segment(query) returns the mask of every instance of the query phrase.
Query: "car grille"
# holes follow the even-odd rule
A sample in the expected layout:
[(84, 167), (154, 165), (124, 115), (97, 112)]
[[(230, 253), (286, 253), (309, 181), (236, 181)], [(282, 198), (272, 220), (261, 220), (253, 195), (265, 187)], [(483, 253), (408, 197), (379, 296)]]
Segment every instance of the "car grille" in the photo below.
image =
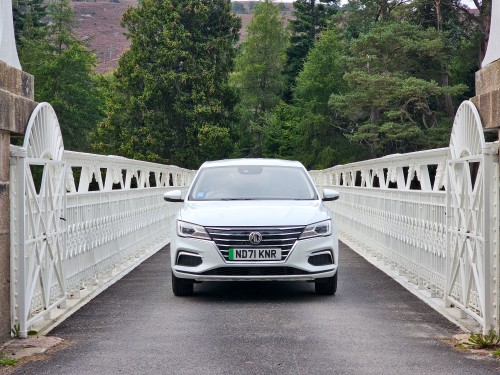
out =
[[(269, 249), (272, 248), (281, 249), (281, 253), (282, 261), (287, 258), (293, 246), (303, 231), (304, 226), (296, 226), (292, 227), (268, 227), (236, 228), (208, 227), (206, 229), (212, 239), (216, 244), (224, 258), (227, 262), (229, 259), (229, 248)], [(252, 245), (249, 241), (249, 235), (253, 232), (260, 232), (262, 236), (262, 242), (257, 245)]]
[(274, 266), (270, 267), (223, 267), (210, 270), (202, 273), (202, 275), (221, 276), (286, 276), (301, 275), (305, 275), (309, 274), (308, 272), (298, 269), (290, 267), (279, 267)]

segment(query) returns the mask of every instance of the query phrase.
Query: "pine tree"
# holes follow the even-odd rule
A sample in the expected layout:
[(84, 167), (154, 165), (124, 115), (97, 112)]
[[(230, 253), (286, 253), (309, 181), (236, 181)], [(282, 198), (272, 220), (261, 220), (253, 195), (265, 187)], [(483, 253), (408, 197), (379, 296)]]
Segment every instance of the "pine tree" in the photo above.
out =
[(443, 115), (434, 104), (446, 93), (454, 96), (462, 93), (465, 89), (464, 85), (455, 85), (442, 88), (433, 78), (443, 62), (448, 61), (450, 57), (450, 49), (446, 42), (445, 34), (435, 29), (427, 29), (404, 22), (379, 22), (369, 31), (351, 43), (349, 50), (350, 55), (348, 72), (344, 76), (349, 89), (345, 92), (331, 95), (330, 103), (336, 111), (350, 120), (353, 133), (352, 139), (370, 145), (372, 157), (391, 153), (415, 151), (425, 147), (425, 134), (431, 129), (441, 126)]
[(90, 151), (90, 143), (89, 134), (102, 119), (104, 99), (100, 86), (100, 81), (94, 70), (97, 63), (96, 56), (85, 48), (83, 44), (74, 36), (73, 26), (74, 14), (70, 0), (53, 0), (47, 8), (47, 15), (51, 22), (47, 27), (47, 32), (42, 35), (33, 35), (25, 32), (20, 50), (20, 59), (24, 70), (34, 75), (35, 79), (35, 99), (39, 102), (49, 102), (54, 108), (60, 124), (66, 150)]
[(44, 2), (44, 0), (17, 0), (13, 2), (13, 14), (15, 35), (17, 46), (20, 47), (22, 43), (22, 38), (27, 38), (31, 39), (35, 37), (40, 37), (45, 34), (47, 23), (47, 7)]
[(292, 92), (295, 82), (297, 76), (302, 69), (306, 56), (318, 38), (321, 31), (325, 29), (330, 19), (338, 11), (338, 0), (298, 0), (293, 3), (294, 11), (293, 10), (294, 19), (290, 21), (290, 32), (291, 30), (290, 44), (286, 52), (287, 57), (286, 62), (285, 73), (287, 78), (285, 96), (285, 100), (291, 100)]
[(130, 8), (125, 14), (121, 24), (128, 29), (127, 36), (131, 42), (131, 47), (121, 58), (114, 76), (111, 95), (108, 104), (108, 116), (96, 132), (94, 146), (99, 152), (114, 153), (133, 158), (167, 162), (186, 167), (197, 168), (202, 160), (228, 156), (231, 151), (232, 143), (230, 128), (233, 121), (233, 109), (237, 98), (228, 83), (229, 73), (232, 69), (236, 43), (241, 21), (232, 14), (230, 0), (142, 0), (136, 8)]
[(279, 103), (284, 87), (284, 77), (282, 73), (285, 61), (285, 51), (287, 40), (286, 32), (279, 14), (281, 8), (269, 0), (265, 0), (258, 3), (253, 17), (248, 27), (248, 37), (242, 45), (236, 60), (236, 68), (232, 79), (233, 85), (240, 91), (241, 101), (238, 107), (241, 118), (239, 133), (239, 151), (241, 155), (258, 157), (262, 155), (262, 146), (263, 118)]

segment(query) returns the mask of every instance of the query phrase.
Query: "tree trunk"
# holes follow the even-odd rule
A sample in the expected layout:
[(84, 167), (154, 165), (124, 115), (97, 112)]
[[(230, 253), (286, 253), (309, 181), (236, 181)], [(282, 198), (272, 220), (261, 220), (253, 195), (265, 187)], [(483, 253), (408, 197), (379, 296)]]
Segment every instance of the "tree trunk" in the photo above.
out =
[[(378, 126), (380, 122), (380, 111), (378, 108), (372, 107), (370, 113), (370, 120), (371, 124)], [(378, 134), (376, 134), (377, 136), (373, 138), (377, 139), (375, 140), (370, 142), (370, 150), (371, 158), (377, 158), (378, 142)], [(372, 130), (373, 134), (377, 132), (377, 130)]]
[[(442, 31), (442, 13), (441, 4), (442, 6), (441, 0), (435, 0), (434, 2), (436, 13), (436, 26), (437, 30)], [(445, 107), (447, 115), (454, 118), (455, 112), (451, 96), (450, 94), (444, 94)], [(442, 87), (449, 87), (449, 78), (448, 69), (446, 64), (442, 64), (441, 68), (442, 80)]]
[[(448, 116), (453, 118), (455, 115), (455, 111), (452, 100), (451, 95), (445, 92), (444, 96), (446, 112)], [(449, 78), (448, 69), (446, 64), (442, 64), (442, 86), (444, 87), (448, 87), (449, 83)]]

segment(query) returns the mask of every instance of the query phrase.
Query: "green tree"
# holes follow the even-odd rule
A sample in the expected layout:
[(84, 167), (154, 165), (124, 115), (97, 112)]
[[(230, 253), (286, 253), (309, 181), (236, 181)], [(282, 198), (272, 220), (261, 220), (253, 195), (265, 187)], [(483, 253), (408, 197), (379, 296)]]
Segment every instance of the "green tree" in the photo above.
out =
[[(94, 148), (100, 152), (115, 153), (133, 158), (167, 162), (186, 167), (196, 168), (204, 160), (227, 156), (231, 151), (231, 135), (230, 128), (233, 121), (236, 97), (228, 82), (234, 56), (241, 21), (231, 13), (231, 3), (227, 0), (142, 0), (136, 8), (131, 8), (124, 14), (122, 25), (128, 29), (127, 36), (131, 42), (131, 48), (121, 57), (111, 85), (112, 92), (107, 100), (108, 116), (94, 135)], [(216, 147), (215, 142), (225, 147)]]
[(241, 119), (239, 134), (239, 151), (242, 155), (255, 156), (261, 156), (263, 151), (263, 124), (266, 115), (270, 113), (279, 102), (284, 86), (284, 77), (282, 73), (285, 61), (285, 51), (287, 40), (287, 35), (283, 25), (283, 21), (279, 15), (280, 7), (269, 0), (259, 2), (248, 28), (248, 37), (242, 45), (240, 52), (236, 59), (236, 66), (232, 81), (233, 85), (237, 88), (240, 94), (241, 101), (238, 107)]
[(300, 160), (297, 149), (301, 135), (297, 132), (297, 125), (303, 116), (299, 107), (281, 101), (265, 119), (263, 130), (263, 156), (269, 158), (292, 159), (296, 159)]
[(294, 10), (293, 13), (294, 17), (289, 24), (291, 34), (290, 39), (290, 43), (286, 51), (286, 64), (285, 68), (286, 80), (286, 85), (285, 98), (287, 101), (291, 100), (293, 87), (295, 86), (295, 80), (302, 68), (306, 57), (322, 30), (326, 28), (328, 22), (338, 9), (338, 0), (298, 0), (293, 3)]
[(46, 31), (47, 21), (46, 23), (47, 11), (47, 7), (44, 2), (44, 0), (17, 0), (13, 2), (13, 13), (15, 36), (18, 48), (21, 46), (22, 38), (29, 38), (40, 37), (44, 35)]
[(308, 55), (304, 64), (303, 70), (298, 74), (296, 86), (294, 90), (294, 97), (295, 101), (300, 107), (307, 108), (308, 112), (319, 113), (325, 116), (331, 116), (331, 110), (328, 106), (328, 101), (331, 94), (345, 91), (345, 83), (342, 76), (347, 66), (345, 46), (343, 41), (339, 33), (335, 28), (331, 27), (323, 32)]
[[(470, 20), (474, 26), (474, 30), (478, 31), (479, 44), (480, 46), (478, 56), (478, 66), (480, 66), (485, 54), (488, 43), (491, 20), (491, 12), (492, 0), (471, 0), (477, 10), (476, 12), (472, 11), (466, 3), (456, 0), (453, 4), (457, 9), (461, 11), (462, 17)], [(437, 2), (439, 0), (433, 0)]]
[(234, 2), (231, 3), (232, 9), (233, 12), (237, 14), (245, 14), (249, 13), (247, 9), (245, 7), (243, 3), (234, 1)]
[(70, 0), (56, 0), (50, 2), (47, 9), (51, 22), (49, 26), (49, 37), (53, 45), (57, 50), (61, 51), (77, 41), (76, 37), (74, 35), (74, 11)]
[(343, 78), (347, 63), (344, 41), (336, 28), (330, 27), (321, 33), (319, 38), (309, 53), (304, 64), (303, 70), (299, 73), (294, 91), (294, 103), (300, 110), (302, 117), (297, 125), (298, 134), (300, 134), (297, 157), (308, 167), (319, 168), (357, 160), (367, 153), (356, 144), (351, 143), (348, 139), (344, 137), (343, 119), (338, 116), (328, 104), (330, 96), (346, 92), (346, 84)]
[[(409, 9), (406, 18), (411, 22), (426, 28), (431, 28), (446, 32), (445, 35), (447, 43), (451, 48), (450, 59), (441, 64), (441, 76), (437, 79), (443, 87), (458, 82), (467, 84), (469, 88), (461, 99), (465, 99), (474, 96), (474, 74), (480, 67), (477, 57), (481, 48), (481, 42), (485, 39), (480, 27), (475, 20), (464, 16), (461, 7), (461, 0), (415, 0), (411, 9)], [(449, 117), (454, 117), (455, 109), (451, 96), (444, 93), (443, 107)]]
[(303, 69), (297, 77), (297, 84), (293, 92), (293, 103), (280, 103), (276, 108), (266, 119), (264, 126), (264, 156), (299, 160), (309, 168), (325, 168), (336, 164), (351, 162), (368, 157), (367, 149), (358, 143), (352, 142), (344, 136), (344, 119), (338, 116), (329, 105), (329, 99), (332, 93), (337, 94), (344, 92), (346, 87), (343, 77), (346, 67), (346, 46), (339, 32), (335, 27), (331, 27), (322, 32), (318, 40), (307, 56)]
[(89, 133), (94, 130), (103, 117), (103, 110), (104, 98), (100, 86), (100, 79), (94, 72), (97, 61), (95, 55), (89, 51), (76, 38), (73, 34), (72, 24), (73, 18), (72, 6), (69, 0), (58, 0), (50, 3), (47, 9), (48, 16), (51, 21), (46, 34), (35, 36), (30, 39), (23, 37), (20, 52), (20, 59), (24, 70), (34, 75), (35, 79), (35, 99), (39, 102), (48, 102), (54, 107), (59, 120), (64, 140), (65, 148), (72, 150), (90, 151)]
[(389, 153), (413, 151), (427, 146), (424, 142), (424, 136), (429, 129), (441, 126), (446, 115), (437, 110), (435, 104), (446, 93), (456, 96), (465, 90), (465, 85), (456, 85), (445, 87), (439, 85), (433, 77), (439, 76), (441, 64), (449, 59), (450, 53), (444, 33), (434, 29), (427, 29), (404, 22), (394, 23), (379, 22), (369, 32), (362, 35), (350, 44), (350, 55), (348, 72), (344, 76), (349, 88), (345, 93), (333, 94), (329, 101), (333, 109), (351, 121), (352, 139), (366, 143), (370, 146), (372, 157)]

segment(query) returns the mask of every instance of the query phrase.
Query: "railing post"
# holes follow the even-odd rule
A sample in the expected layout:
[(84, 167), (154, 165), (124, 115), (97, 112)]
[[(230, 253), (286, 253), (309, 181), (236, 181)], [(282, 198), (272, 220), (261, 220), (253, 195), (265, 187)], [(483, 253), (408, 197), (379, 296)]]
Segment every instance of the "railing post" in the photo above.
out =
[(445, 216), (446, 214), (445, 223), (445, 234), (446, 238), (445, 257), (446, 260), (445, 265), (445, 290), (443, 295), (445, 307), (450, 308), (452, 305), (450, 300), (448, 297), (450, 293), (451, 285), (451, 266), (450, 262), (452, 261), (451, 246), (450, 234), (451, 218), (452, 214), (450, 200), (451, 202), (450, 194), (451, 180), (450, 176), (451, 172), (451, 161), (447, 160), (445, 167), (449, 173), (446, 173), (446, 199)]
[(11, 154), (11, 162), (15, 168), (13, 169), (15, 182), (12, 187), (13, 191), (11, 195), (11, 212), (13, 219), (11, 223), (11, 260), (10, 264), (11, 284), (11, 325), (14, 326), (17, 320), (18, 327), (16, 332), (20, 338), (27, 338), (27, 311), (26, 293), (25, 246), (25, 192), (26, 186), (25, 182), (26, 176), (26, 150), (17, 147)]
[(27, 338), (27, 309), (26, 282), (25, 243), (25, 212), (26, 208), (25, 206), (26, 202), (25, 197), (26, 193), (25, 190), (26, 186), (25, 182), (26, 176), (26, 158), (20, 158), (18, 173), (19, 188), (18, 193), (18, 220), (19, 218), (18, 227), (18, 234), (17, 232), (19, 246), (18, 261), (18, 271), (19, 269), (17, 284), (18, 282), (18, 292), (19, 330), (19, 338)]
[(484, 261), (483, 265), (484, 269), (484, 288), (483, 292), (484, 308), (483, 316), (484, 320), (483, 330), (483, 334), (487, 334), (492, 327), (492, 303), (491, 294), (492, 290), (491, 285), (491, 250), (492, 250), (490, 241), (491, 233), (490, 229), (491, 215), (490, 211), (491, 199), (491, 189), (490, 172), (492, 167), (491, 162), (491, 155), (485, 153), (489, 150), (483, 149), (484, 176), (483, 177), (484, 181), (483, 190), (483, 216), (484, 250)]
[[(498, 147), (485, 147), (483, 150), (484, 164), (484, 205), (483, 209), (485, 244), (484, 242), (485, 252), (484, 260), (485, 278), (484, 298), (485, 304), (483, 333), (485, 334), (496, 327), (497, 333), (500, 328), (498, 321), (498, 288), (499, 284), (498, 275), (499, 258), (498, 239), (498, 203), (498, 190), (499, 186), (498, 171), (499, 166), (498, 161)], [(495, 325), (495, 318), (497, 321)]]

